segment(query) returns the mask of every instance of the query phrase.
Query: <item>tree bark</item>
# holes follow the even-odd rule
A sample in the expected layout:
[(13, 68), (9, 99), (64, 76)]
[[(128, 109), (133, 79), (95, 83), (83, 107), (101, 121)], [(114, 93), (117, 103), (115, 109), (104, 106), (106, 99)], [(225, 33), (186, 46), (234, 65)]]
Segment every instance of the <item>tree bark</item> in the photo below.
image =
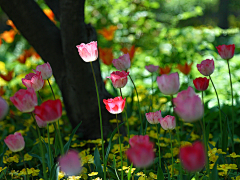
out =
[[(49, 62), (53, 70), (53, 74), (62, 93), (63, 100), (68, 117), (73, 127), (74, 128), (81, 120), (80, 133), (82, 138), (87, 139), (100, 138), (100, 128), (98, 107), (97, 98), (93, 77), (90, 64), (83, 61), (79, 55), (76, 46), (81, 43), (86, 43), (97, 40), (97, 36), (94, 28), (90, 25), (86, 25), (84, 21), (84, 6), (85, 0), (46, 0), (47, 4), (57, 13), (61, 25), (60, 29), (52, 22), (47, 17), (36, 3), (34, 0), (23, 0), (19, 1), (13, 0), (0, 0), (0, 5), (2, 9), (14, 23), (17, 28), (39, 54), (45, 62)], [(110, 114), (106, 109), (103, 103), (103, 99), (111, 98), (110, 94), (106, 90), (101, 76), (99, 60), (93, 62), (93, 64), (96, 75), (100, 98), (103, 120), (104, 138), (113, 128), (109, 123), (109, 119), (115, 118), (115, 116)]]
[(229, 27), (228, 17), (229, 15), (229, 6), (230, 0), (220, 0), (219, 3), (218, 18), (219, 16), (218, 26), (223, 29), (228, 29)]

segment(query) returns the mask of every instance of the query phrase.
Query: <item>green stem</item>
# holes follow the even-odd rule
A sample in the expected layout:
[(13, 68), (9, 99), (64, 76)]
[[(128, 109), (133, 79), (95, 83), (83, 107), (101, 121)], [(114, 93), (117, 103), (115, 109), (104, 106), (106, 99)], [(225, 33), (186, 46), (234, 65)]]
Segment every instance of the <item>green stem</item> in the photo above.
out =
[(105, 150), (104, 152), (104, 147), (103, 132), (102, 121), (101, 110), (100, 101), (98, 89), (97, 83), (94, 70), (93, 67), (92, 62), (90, 62), (91, 66), (94, 79), (96, 90), (98, 102), (99, 111), (100, 123), (101, 132), (102, 146), (102, 154), (104, 165), (104, 180), (106, 180), (106, 167), (104, 154)]
[(57, 131), (57, 133), (59, 141), (61, 153), (61, 155), (64, 155), (64, 151), (63, 144), (60, 132), (60, 128), (58, 128), (59, 126), (57, 128), (57, 123), (56, 122), (52, 123), (54, 124), (55, 131)]
[(174, 171), (174, 167), (173, 154), (172, 141), (171, 131), (170, 130), (170, 135), (171, 149), (172, 163), (172, 178), (173, 180)]
[(44, 151), (41, 137), (40, 131), (38, 126), (36, 122), (36, 120), (33, 113), (31, 113), (32, 116), (34, 120), (36, 128), (37, 128), (38, 135), (39, 139), (39, 143), (41, 155), (42, 161), (43, 171), (44, 179), (47, 180), (48, 178), (47, 179), (46, 169), (45, 158), (44, 153), (45, 155)]
[(52, 157), (51, 149), (50, 144), (50, 138), (49, 129), (49, 125), (47, 122), (47, 127), (48, 141), (48, 150), (50, 161), (50, 171), (52, 167), (53, 166)]
[(234, 153), (234, 117), (233, 102), (233, 91), (232, 82), (230, 69), (229, 60), (227, 60), (228, 68), (229, 72), (230, 84), (231, 89), (232, 103), (232, 150)]
[(42, 98), (40, 94), (40, 91), (38, 91), (38, 94), (41, 101), (42, 103)]
[(159, 153), (159, 165), (161, 169), (161, 158), (160, 145), (159, 137), (158, 124), (156, 124), (157, 132), (158, 145)]
[(51, 89), (51, 90), (55, 101), (55, 98), (56, 100), (54, 92), (50, 83), (49, 79), (47, 79), (49, 85)]
[(217, 100), (218, 101), (219, 115), (220, 126), (221, 136), (221, 141), (222, 139), (222, 133), (223, 135), (222, 130), (222, 125), (221, 114), (220, 103), (219, 99), (218, 94), (215, 87), (210, 75), (209, 76), (210, 79), (216, 94)]
[(24, 160), (24, 157), (21, 151), (20, 150), (20, 154), (23, 160), (24, 168), (25, 166), (26, 172), (27, 180), (29, 180), (28, 172), (26, 164)]
[(143, 136), (143, 124), (142, 120), (141, 115), (140, 103), (138, 94), (137, 89), (132, 78), (131, 77), (129, 73), (128, 77), (129, 76), (131, 80), (133, 85), (136, 92), (137, 97), (138, 101), (139, 117), (141, 124), (141, 132)]
[[(124, 109), (126, 109), (125, 112), (127, 124), (127, 129), (128, 137), (128, 141), (130, 138), (130, 134), (129, 127), (129, 123), (127, 113), (127, 107)], [(121, 98), (122, 97), (123, 98), (122, 92), (120, 87), (119, 89), (120, 89)], [(126, 101), (125, 106), (127, 106), (127, 102)]]
[(120, 150), (121, 164), (121, 180), (123, 180), (123, 175), (124, 177), (123, 172), (123, 161), (122, 154), (121, 145), (121, 141), (119, 127), (118, 123), (117, 114), (116, 115), (117, 126), (119, 139)]
[(152, 91), (151, 98), (151, 102), (150, 106), (152, 111), (153, 111), (153, 72), (151, 76), (152, 78)]
[[(204, 114), (203, 117), (203, 132), (204, 138), (205, 152), (207, 160), (207, 172), (210, 179), (211, 179), (209, 166), (208, 151), (207, 141), (206, 136), (206, 132), (205, 121)], [(203, 91), (202, 92), (202, 102), (204, 105)]]

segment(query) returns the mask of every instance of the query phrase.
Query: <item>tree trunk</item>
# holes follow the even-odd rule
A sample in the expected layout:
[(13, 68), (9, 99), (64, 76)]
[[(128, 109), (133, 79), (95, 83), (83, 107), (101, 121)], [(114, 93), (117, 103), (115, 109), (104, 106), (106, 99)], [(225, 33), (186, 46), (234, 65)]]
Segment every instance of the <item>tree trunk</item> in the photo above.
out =
[(229, 15), (229, 4), (230, 0), (220, 0), (219, 3), (218, 18), (219, 16), (218, 26), (223, 29), (228, 29), (229, 27), (228, 17)]
[[(19, 1), (13, 0), (0, 0), (0, 5), (3, 10), (13, 22), (17, 28), (39, 54), (45, 62), (49, 62), (53, 70), (53, 74), (61, 91), (66, 111), (73, 128), (81, 121), (80, 132), (84, 139), (100, 138), (100, 127), (97, 97), (92, 73), (90, 64), (83, 61), (79, 55), (76, 46), (82, 43), (86, 43), (97, 40), (96, 32), (91, 25), (86, 25), (84, 22), (84, 6), (85, 0), (46, 0), (46, 2), (52, 10), (56, 13), (61, 25), (60, 29), (52, 22), (47, 17), (36, 3), (34, 0), (23, 0)], [(111, 98), (110, 94), (106, 90), (101, 75), (99, 62), (97, 59), (93, 64), (96, 75), (100, 98), (103, 120), (104, 138), (113, 128), (109, 123), (109, 119), (115, 118), (115, 116), (110, 114), (106, 109), (103, 103), (103, 99)]]

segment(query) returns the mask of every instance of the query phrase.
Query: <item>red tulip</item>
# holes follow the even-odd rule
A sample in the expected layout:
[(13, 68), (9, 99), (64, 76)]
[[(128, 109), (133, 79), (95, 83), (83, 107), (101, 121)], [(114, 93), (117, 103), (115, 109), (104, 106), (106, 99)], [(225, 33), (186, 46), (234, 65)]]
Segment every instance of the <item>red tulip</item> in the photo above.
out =
[(205, 60), (204, 60), (200, 63), (202, 64), (197, 64), (197, 68), (202, 75), (207, 76), (211, 75), (214, 71), (214, 60), (207, 59)]
[(38, 116), (41, 120), (46, 122), (49, 123), (56, 121), (62, 116), (62, 105), (60, 100), (58, 99), (56, 100), (48, 100), (44, 102), (39, 106), (36, 106), (35, 109), (34, 113)]
[(194, 78), (193, 82), (196, 89), (200, 91), (204, 91), (208, 88), (209, 82), (209, 78), (208, 80), (205, 76), (204, 78), (200, 77), (195, 79)]
[(231, 59), (234, 55), (235, 48), (235, 44), (230, 44), (232, 45), (220, 45), (216, 47), (220, 56), (223, 58), (221, 59), (227, 60)]
[(150, 112), (145, 114), (148, 122), (151, 124), (159, 124), (160, 123), (160, 119), (162, 119), (161, 110), (154, 112)]
[(171, 66), (166, 66), (162, 68), (160, 66), (159, 70), (160, 68), (159, 73), (160, 75), (167, 74), (169, 74), (171, 70)]
[(67, 153), (58, 159), (59, 164), (61, 171), (62, 171), (66, 174), (71, 176), (80, 174), (81, 170), (82, 170), (81, 161), (79, 157), (78, 152), (74, 150), (69, 150)]
[(136, 145), (136, 144), (149, 143), (150, 141), (149, 140), (149, 136), (147, 135), (142, 136), (144, 135), (137, 135), (133, 136), (133, 137), (129, 139), (129, 143), (131, 147), (132, 145), (132, 147)]
[(8, 147), (12, 152), (17, 152), (23, 150), (25, 146), (25, 142), (23, 137), (21, 133), (18, 132), (14, 132), (16, 133), (7, 136), (4, 140), (4, 141)]
[(129, 56), (132, 63), (132, 61), (136, 50), (135, 45), (132, 45), (130, 49), (126, 48), (122, 48), (121, 51), (125, 54), (129, 54)]
[(89, 62), (97, 60), (98, 56), (97, 41), (93, 41), (87, 44), (81, 43), (81, 44), (76, 46), (78, 49), (79, 54), (81, 57), (85, 62)]
[(100, 48), (99, 46), (99, 52), (100, 58), (105, 65), (111, 65), (113, 60), (113, 55), (112, 48)]
[(128, 81), (127, 77), (129, 74), (129, 72), (121, 71), (123, 72), (117, 71), (115, 71), (111, 73), (110, 76), (111, 77), (105, 77), (111, 79), (112, 82), (114, 87), (117, 88), (123, 88), (127, 83), (127, 79)]
[(188, 66), (187, 62), (183, 65), (179, 64), (177, 65), (177, 69), (179, 69), (183, 74), (188, 75), (190, 73), (191, 69), (191, 67), (193, 63), (190, 63)]
[(190, 145), (185, 146), (180, 148), (180, 152), (179, 156), (182, 164), (184, 168), (188, 171), (193, 172), (200, 171), (205, 165), (207, 156), (206, 158), (206, 156), (205, 149), (203, 143), (202, 143), (198, 141), (192, 144), (192, 146)]
[(44, 80), (42, 79), (41, 72), (37, 71), (36, 70), (36, 74), (32, 73), (27, 74), (24, 79), (23, 77), (22, 80), (23, 85), (24, 85), (28, 88), (32, 87), (35, 91), (39, 91), (43, 86), (44, 84)]
[(39, 128), (42, 128), (47, 126), (47, 122), (42, 120), (41, 120), (39, 116), (35, 115), (35, 117), (37, 124)]
[(121, 95), (120, 97), (115, 97), (113, 100), (112, 98), (105, 100), (107, 99), (103, 99), (103, 103), (105, 104), (107, 110), (112, 114), (118, 114), (122, 112), (125, 106), (126, 98), (122, 99)]
[(16, 92), (14, 96), (10, 97), (10, 99), (15, 106), (22, 112), (32, 112), (35, 108), (38, 102), (37, 101), (37, 97), (35, 92), (33, 88), (32, 88), (25, 89), (21, 89), (17, 92)]

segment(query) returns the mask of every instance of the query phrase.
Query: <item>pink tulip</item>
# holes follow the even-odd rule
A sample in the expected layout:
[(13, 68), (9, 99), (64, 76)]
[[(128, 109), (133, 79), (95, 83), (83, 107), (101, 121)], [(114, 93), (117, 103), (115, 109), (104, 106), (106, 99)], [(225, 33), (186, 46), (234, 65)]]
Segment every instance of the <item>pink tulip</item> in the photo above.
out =
[(165, 130), (171, 130), (175, 129), (176, 125), (176, 121), (174, 116), (166, 115), (168, 116), (166, 116), (160, 120), (161, 127)]
[(185, 169), (190, 172), (194, 172), (199, 171), (205, 166), (206, 160), (206, 155), (203, 143), (202, 143), (198, 141), (194, 143), (193, 143), (191, 147), (191, 145), (187, 145), (183, 147), (180, 148), (180, 151), (179, 156), (182, 164)]
[(18, 132), (14, 132), (16, 133), (7, 136), (4, 140), (4, 141), (8, 147), (12, 152), (17, 152), (23, 150), (25, 146), (25, 142), (23, 137), (21, 133)]
[(54, 122), (58, 120), (62, 115), (62, 105), (60, 100), (58, 99), (56, 100), (48, 100), (44, 102), (39, 106), (36, 106), (35, 109), (34, 113), (43, 121), (47, 122), (48, 123)]
[(132, 147), (136, 145), (137, 144), (143, 144), (151, 142), (149, 140), (149, 136), (147, 135), (142, 136), (144, 135), (136, 135), (134, 136), (133, 137), (129, 139), (129, 143), (131, 147), (132, 145)]
[(111, 79), (112, 82), (114, 87), (117, 88), (123, 88), (127, 83), (127, 79), (128, 81), (127, 77), (129, 74), (129, 72), (121, 71), (123, 72), (118, 71), (112, 72), (110, 75), (110, 77), (105, 77)]
[(9, 109), (8, 102), (7, 104), (6, 100), (4, 100), (1, 96), (0, 98), (0, 120), (2, 120), (7, 114)]
[(125, 54), (121, 56), (117, 59), (113, 59), (112, 64), (113, 62), (113, 64), (116, 68), (116, 69), (120, 70), (124, 70), (125, 72), (129, 67), (130, 69), (131, 64), (130, 57), (128, 53), (126, 54)]
[(36, 68), (36, 70), (33, 69), (33, 70), (36, 74), (38, 70), (40, 73), (41, 71), (42, 79), (45, 80), (51, 77), (52, 75), (52, 69), (49, 63), (48, 62), (41, 65), (38, 65)]
[(160, 90), (163, 94), (168, 95), (172, 95), (177, 93), (180, 87), (179, 78), (179, 76), (177, 72), (176, 73), (172, 73), (168, 75), (169, 74), (164, 74), (160, 76), (157, 77), (157, 83)]
[(47, 126), (47, 122), (42, 120), (41, 120), (39, 116), (35, 115), (35, 117), (37, 124), (39, 128), (43, 128)]
[(216, 47), (220, 56), (223, 58), (221, 59), (227, 60), (231, 59), (234, 55), (235, 48), (235, 44), (230, 44), (232, 45), (220, 45)]
[(28, 88), (32, 87), (32, 88), (36, 91), (40, 90), (43, 86), (44, 84), (44, 80), (42, 79), (41, 72), (37, 71), (36, 70), (36, 74), (32, 73), (27, 74), (22, 80), (23, 85), (24, 85)]
[(204, 110), (202, 102), (198, 95), (195, 94), (195, 92), (192, 87), (188, 87), (188, 89), (180, 92), (181, 93), (178, 93), (177, 97), (173, 99), (173, 102), (175, 106), (174, 111), (186, 122), (192, 122), (198, 120), (203, 117), (204, 111)]
[(29, 88), (27, 89), (20, 89), (20, 90), (16, 92), (14, 96), (10, 97), (10, 99), (15, 106), (22, 112), (31, 112), (36, 108), (34, 107), (38, 104), (37, 99), (37, 97), (35, 92), (33, 88)]
[(159, 124), (160, 120), (161, 118), (162, 120), (161, 110), (154, 112), (150, 112), (145, 114), (148, 122), (151, 124)]
[(106, 100), (105, 98), (103, 101), (103, 102), (105, 105), (107, 110), (112, 114), (118, 114), (122, 112), (125, 106), (126, 98), (122, 99), (121, 95), (120, 97), (116, 97), (113, 99), (111, 98)]
[(210, 75), (214, 72), (214, 67), (215, 69), (214, 64), (214, 60), (207, 59), (205, 60), (204, 60), (200, 63), (202, 64), (197, 64), (197, 68), (200, 73), (205, 76), (209, 76)]
[(154, 150), (154, 145), (153, 143), (148, 141), (149, 137), (147, 135), (146, 138), (143, 136), (137, 136), (134, 143), (133, 144), (129, 142), (131, 146), (126, 152), (126, 154), (128, 158), (133, 164), (135, 166), (139, 168), (143, 168), (147, 167), (153, 163), (155, 155)]
[(205, 91), (208, 87), (209, 83), (209, 78), (208, 80), (205, 76), (204, 78), (200, 77), (195, 79), (194, 78), (193, 83), (194, 85), (197, 90), (201, 91)]
[(74, 150), (69, 150), (67, 153), (58, 159), (59, 164), (60, 168), (60, 170), (64, 172), (66, 174), (71, 176), (80, 174), (81, 170), (82, 170), (81, 161), (79, 157), (78, 152)]
[(156, 72), (159, 68), (159, 66), (151, 65), (145, 66), (145, 68), (151, 73)]
[(85, 62), (89, 62), (97, 60), (98, 56), (97, 41), (93, 41), (87, 44), (81, 43), (81, 44), (76, 46), (78, 49), (79, 54), (81, 57)]

